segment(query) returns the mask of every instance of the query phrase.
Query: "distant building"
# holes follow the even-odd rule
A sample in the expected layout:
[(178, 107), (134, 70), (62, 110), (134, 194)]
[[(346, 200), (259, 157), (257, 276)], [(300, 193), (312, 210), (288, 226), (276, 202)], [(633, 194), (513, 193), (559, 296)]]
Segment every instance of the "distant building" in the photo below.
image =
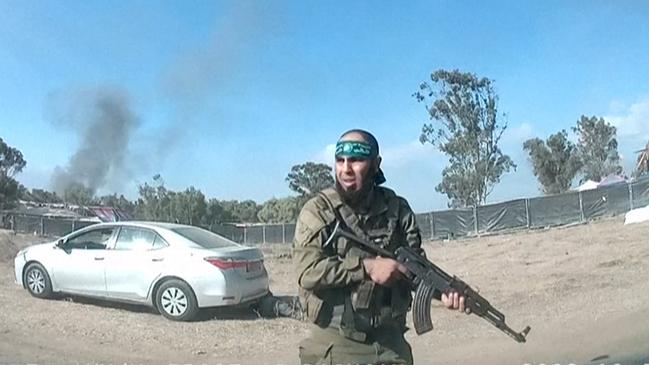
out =
[(67, 219), (83, 221), (98, 222), (109, 222), (130, 220), (134, 219), (129, 214), (117, 208), (101, 206), (83, 206), (55, 203), (39, 203), (28, 201), (20, 201), (16, 208), (2, 212), (6, 215), (40, 216), (42, 217)]
[(93, 214), (103, 222), (111, 222), (132, 220), (133, 218), (132, 216), (122, 210), (118, 208), (99, 206), (93, 206), (91, 207), (86, 207), (86, 209), (93, 213)]

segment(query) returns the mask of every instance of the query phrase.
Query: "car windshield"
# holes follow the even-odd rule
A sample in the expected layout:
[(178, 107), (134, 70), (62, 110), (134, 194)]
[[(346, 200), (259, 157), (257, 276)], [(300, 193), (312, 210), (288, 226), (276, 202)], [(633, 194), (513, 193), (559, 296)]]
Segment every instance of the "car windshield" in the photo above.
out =
[(208, 249), (230, 247), (237, 246), (237, 244), (223, 237), (209, 231), (202, 229), (194, 227), (182, 227), (180, 228), (173, 228), (172, 231), (190, 240), (204, 248)]

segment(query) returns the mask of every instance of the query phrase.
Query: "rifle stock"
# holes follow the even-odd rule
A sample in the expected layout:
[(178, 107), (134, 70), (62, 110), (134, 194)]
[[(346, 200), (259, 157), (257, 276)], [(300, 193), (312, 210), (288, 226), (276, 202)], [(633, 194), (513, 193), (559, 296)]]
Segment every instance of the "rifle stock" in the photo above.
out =
[(488, 301), (463, 281), (456, 277), (448, 274), (410, 247), (400, 247), (393, 253), (344, 229), (336, 229), (335, 233), (359, 245), (376, 255), (395, 259), (408, 269), (407, 278), (415, 292), (413, 299), (413, 324), (418, 335), (425, 333), (433, 329), (430, 313), (431, 301), (436, 296), (436, 292), (445, 293), (452, 291), (456, 291), (465, 297), (465, 306), (471, 313), (481, 317), (520, 343), (526, 342), (526, 337), (530, 330), (529, 326), (517, 333), (505, 323), (505, 316), (491, 305)]

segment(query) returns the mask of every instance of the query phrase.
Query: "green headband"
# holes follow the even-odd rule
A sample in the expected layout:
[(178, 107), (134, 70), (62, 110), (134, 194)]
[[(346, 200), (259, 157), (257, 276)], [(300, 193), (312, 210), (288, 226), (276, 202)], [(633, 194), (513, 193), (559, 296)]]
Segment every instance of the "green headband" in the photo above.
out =
[(358, 141), (339, 141), (336, 145), (335, 156), (355, 157), (365, 159), (371, 159), (377, 157), (377, 151), (373, 149), (371, 145), (367, 143)]

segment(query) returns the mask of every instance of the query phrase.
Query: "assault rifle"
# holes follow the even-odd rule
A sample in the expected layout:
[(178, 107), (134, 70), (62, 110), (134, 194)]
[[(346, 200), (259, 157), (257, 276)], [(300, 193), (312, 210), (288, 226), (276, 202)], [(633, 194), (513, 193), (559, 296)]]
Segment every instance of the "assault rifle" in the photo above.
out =
[(344, 237), (375, 255), (392, 258), (399, 262), (407, 268), (408, 273), (406, 277), (415, 293), (412, 306), (414, 327), (417, 334), (420, 335), (433, 329), (430, 313), (431, 302), (436, 292), (443, 293), (454, 290), (465, 297), (465, 306), (471, 313), (481, 317), (520, 343), (524, 343), (530, 330), (529, 325), (520, 332), (515, 332), (505, 322), (505, 316), (466, 283), (455, 276), (451, 276), (410, 247), (400, 247), (393, 253), (340, 227), (336, 227), (334, 234)]

